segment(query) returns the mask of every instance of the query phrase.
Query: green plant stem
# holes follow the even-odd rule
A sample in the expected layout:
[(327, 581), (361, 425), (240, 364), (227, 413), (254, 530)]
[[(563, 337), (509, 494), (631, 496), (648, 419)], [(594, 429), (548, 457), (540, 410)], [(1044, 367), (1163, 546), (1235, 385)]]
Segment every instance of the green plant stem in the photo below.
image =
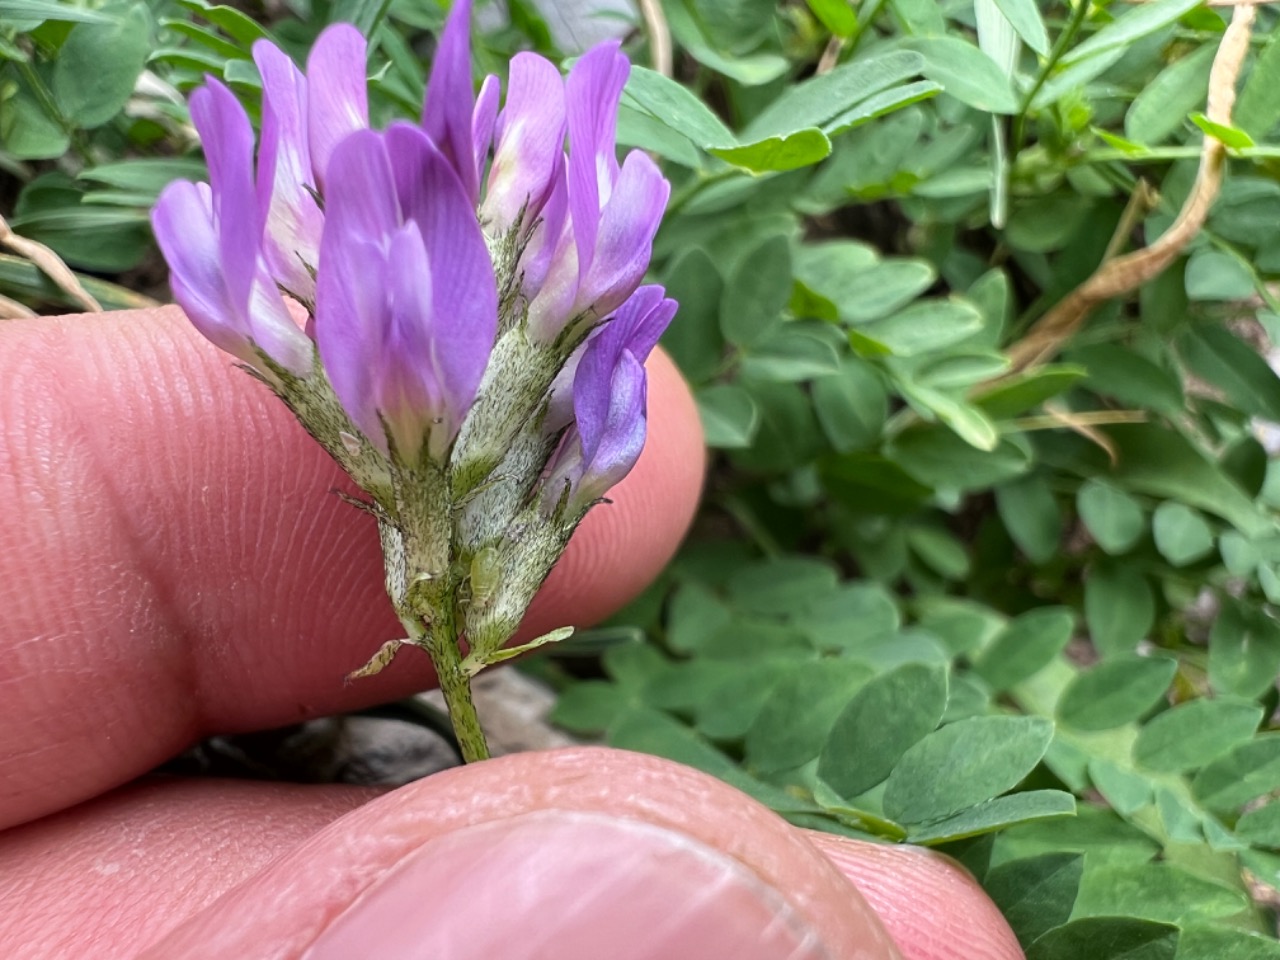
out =
[(469, 675), (464, 668), (459, 644), (458, 623), (454, 606), (452, 602), (443, 605), (449, 614), (433, 619), (423, 637), (415, 639), (426, 649), (436, 669), (441, 690), (464, 762), (468, 763), (489, 759), (490, 753), (473, 700)]
[(1023, 144), (1026, 118), (1034, 99), (1046, 82), (1050, 74), (1065, 53), (1082, 26), (1090, 5), (1089, 0), (1078, 0), (1062, 32), (1058, 36), (1033, 84), (1024, 97), (1013, 123), (1010, 147), (1010, 167), (1016, 158)]

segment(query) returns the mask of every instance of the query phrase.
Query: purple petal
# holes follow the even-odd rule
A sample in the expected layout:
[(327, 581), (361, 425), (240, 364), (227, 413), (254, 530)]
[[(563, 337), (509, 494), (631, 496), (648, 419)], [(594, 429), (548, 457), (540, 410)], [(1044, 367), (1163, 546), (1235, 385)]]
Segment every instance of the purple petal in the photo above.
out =
[(563, 153), (560, 153), (552, 174), (549, 194), (540, 212), (540, 216), (522, 255), (520, 267), (523, 274), (522, 291), (527, 298), (532, 299), (542, 290), (552, 266), (553, 259), (562, 243), (569, 247), (574, 262), (571, 281), (565, 291), (568, 307), (576, 293), (577, 285), (576, 248), (574, 248), (572, 231), (564, 229), (568, 210), (568, 189), (566, 167)]
[(646, 374), (643, 366), (632, 354), (623, 352), (612, 376), (607, 412), (602, 430), (590, 446), (580, 422), (583, 447), (583, 471), (579, 489), (573, 494), (578, 502), (595, 500), (629, 473), (642, 452), (646, 436)]
[(483, 82), (477, 98), (472, 118), (472, 147), (477, 171), (481, 171), (494, 138), (496, 125), (500, 92), (500, 81), (495, 75), (488, 75)]
[(500, 133), (488, 181), (488, 190), (481, 214), (496, 232), (505, 232), (523, 212), (528, 223), (537, 216), (555, 185), (555, 174), (562, 160), (566, 119), (564, 84), (559, 71), (550, 61), (531, 53), (519, 53), (511, 61), (507, 100), (502, 113)]
[(567, 118), (570, 147), (569, 191), (571, 215), (579, 253), (580, 270), (585, 274), (591, 263), (591, 253), (596, 247), (596, 232), (602, 206), (609, 195), (617, 172), (615, 139), (618, 103), (630, 69), (629, 63), (614, 41), (599, 45), (581, 57), (572, 68), (566, 83)]
[(367, 87), (366, 72), (367, 42), (357, 29), (348, 24), (333, 24), (321, 33), (312, 48), (307, 63), (308, 93), (308, 132), (311, 162), (317, 188), (323, 190), (327, 182), (326, 174), (333, 153), (339, 143), (352, 132), (368, 127)]
[(400, 207), (396, 196), (396, 183), (382, 135), (370, 130), (354, 132), (337, 147), (330, 162), (333, 182), (326, 196), (326, 238), (331, 233), (338, 237), (358, 236), (384, 246), (401, 221)]
[(618, 310), (615, 316), (602, 329), (599, 336), (620, 345), (618, 349), (628, 351), (642, 362), (646, 360), (673, 317), (677, 308), (676, 301), (665, 298), (665, 291), (661, 286), (649, 285), (638, 288)]
[[(416, 224), (410, 223), (397, 231), (391, 241), (386, 279), (389, 303), (373, 387), (377, 405), (393, 434), (398, 451), (408, 460), (416, 459), (422, 444), (436, 421), (446, 416), (437, 366), (441, 345), (433, 342), (432, 334), (436, 319), (433, 294), (433, 277), (423, 239)], [(456, 425), (447, 422), (440, 425), (442, 448), (456, 432)]]
[(398, 185), (410, 183), (414, 193), (400, 196), (405, 215), (420, 229), (433, 277), (434, 316), (431, 336), (436, 345), (434, 364), (444, 398), (451, 439), (473, 401), (497, 335), (497, 289), (492, 262), (472, 204), (447, 160), (416, 129), (396, 126), (387, 132), (388, 146)]
[(317, 265), (323, 215), (307, 187), (315, 188), (306, 129), (306, 81), (290, 59), (271, 43), (258, 41), (252, 50), (263, 81), (263, 106), (262, 139), (258, 158), (257, 191), (259, 210), (264, 222), (264, 252), (273, 275), (282, 286), (305, 301), (314, 299), (314, 281), (307, 267)]
[(372, 386), (381, 349), (381, 332), (385, 319), (386, 257), (380, 245), (360, 236), (341, 236), (327, 228), (322, 245), (323, 270), (318, 274), (315, 332), (321, 359), (335, 394), (353, 421), (375, 445), (386, 452), (387, 445), (379, 418)]
[(470, 43), (471, 0), (456, 0), (441, 35), (430, 74), (422, 124), (432, 141), (449, 161), (462, 183), (467, 196), (474, 207), (478, 194), (478, 175), (475, 162), (472, 127), (473, 95)]
[(212, 200), (208, 186), (179, 180), (168, 184), (161, 193), (152, 213), (152, 221), (157, 241), (170, 268), (170, 282), (175, 298), (199, 332), (221, 349), (244, 360), (250, 359), (249, 332), (229, 298), (222, 272), (218, 243), (213, 221)]
[(210, 175), (213, 221), (219, 242), (219, 258), (230, 301), (241, 312), (247, 308), (260, 254), (262, 231), (253, 179), (254, 138), (247, 114), (228, 88), (215, 79), (209, 78), (205, 87), (194, 92), (190, 100), (190, 112), (201, 139)]
[(652, 254), (652, 244), (668, 199), (670, 186), (651, 159), (641, 151), (633, 151), (626, 158), (612, 195), (601, 214), (594, 255), (580, 285), (575, 301), (576, 311), (591, 309), (600, 317), (608, 315), (630, 296), (642, 279)]

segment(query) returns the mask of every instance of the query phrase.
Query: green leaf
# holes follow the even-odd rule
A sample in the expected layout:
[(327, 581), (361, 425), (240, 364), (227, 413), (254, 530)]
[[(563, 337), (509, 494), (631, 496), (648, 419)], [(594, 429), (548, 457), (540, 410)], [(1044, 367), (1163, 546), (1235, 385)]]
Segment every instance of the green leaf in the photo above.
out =
[(639, 108), (673, 129), (686, 135), (701, 147), (733, 147), (739, 145), (737, 138), (702, 100), (680, 84), (650, 69), (637, 65), (633, 65), (623, 94)]
[(1077, 497), (1077, 506), (1081, 519), (1096, 542), (1108, 553), (1113, 555), (1125, 553), (1134, 546), (1145, 530), (1145, 517), (1139, 504), (1129, 495), (1109, 484), (1091, 479), (1082, 484)]
[(261, 38), (276, 42), (268, 31), (245, 13), (231, 6), (210, 4), (204, 0), (178, 0), (180, 5), (194, 11), (201, 17), (216, 26), (246, 49)]
[(712, 591), (697, 582), (682, 584), (671, 597), (667, 626), (667, 642), (673, 651), (690, 654), (701, 648), (708, 638), (728, 626), (731, 620), (731, 612)]
[(836, 36), (847, 39), (855, 32), (857, 25), (857, 15), (848, 0), (807, 0), (809, 8), (826, 29)]
[(1220, 390), (1232, 404), (1246, 413), (1272, 420), (1280, 420), (1280, 379), (1255, 348), (1247, 345), (1222, 326), (1201, 326), (1183, 335), (1178, 341), (1179, 352), (1187, 366), (1194, 374)]
[(1248, 267), (1235, 256), (1209, 247), (1203, 247), (1193, 252), (1187, 264), (1185, 278), (1186, 293), (1190, 300), (1220, 302), (1246, 299), (1253, 294), (1255, 285)]
[(1267, 733), (1239, 745), (1201, 770), (1192, 782), (1192, 793), (1199, 802), (1212, 811), (1223, 813), (1233, 812), (1258, 797), (1280, 788), (1280, 734)]
[(1247, 77), (1232, 114), (1233, 121), (1242, 129), (1257, 139), (1265, 139), (1280, 119), (1280, 35), (1273, 33), (1256, 57)]
[(996, 506), (1000, 517), (1013, 541), (1034, 564), (1045, 564), (1058, 553), (1062, 534), (1062, 515), (1056, 499), (1045, 477), (1036, 474), (1000, 486), (995, 489)]
[(870, 364), (858, 357), (847, 357), (841, 363), (838, 373), (816, 379), (812, 386), (814, 410), (825, 434), (835, 450), (842, 453), (871, 448), (878, 443), (888, 412), (888, 396), (879, 372)]
[(887, 779), (884, 797), (884, 812), (889, 818), (904, 824), (921, 824), (947, 817), (1004, 793), (1022, 781), (1041, 760), (1053, 736), (1053, 725), (1043, 718), (1026, 716), (988, 716), (958, 721), (930, 734), (909, 749)]
[(1260, 696), (1272, 687), (1280, 670), (1280, 625), (1263, 609), (1223, 596), (1220, 610), (1209, 636), (1209, 678), (1215, 690), (1248, 698)]
[(889, 347), (898, 356), (912, 356), (922, 353), (943, 350), (969, 337), (983, 326), (983, 316), (973, 305), (961, 300), (928, 299), (913, 304), (884, 318), (858, 329)]
[(1153, 513), (1153, 533), (1156, 546), (1162, 556), (1174, 566), (1180, 567), (1201, 559), (1214, 549), (1213, 531), (1201, 515), (1190, 507), (1174, 501), (1165, 501)]
[(1273, 802), (1245, 813), (1237, 822), (1235, 832), (1237, 836), (1253, 845), (1274, 849), (1280, 849), (1280, 803)]
[(92, 129), (109, 121), (123, 108), (145, 66), (150, 49), (151, 21), (147, 9), (140, 4), (134, 4), (119, 19), (109, 24), (79, 23), (71, 30), (59, 53), (53, 72), (52, 90), (65, 116), (81, 128)]
[(804, 128), (818, 127), (830, 134), (833, 121), (874, 96), (894, 88), (903, 81), (921, 74), (925, 61), (919, 54), (900, 50), (870, 56), (842, 65), (790, 87), (759, 114), (743, 131), (743, 138), (753, 140), (785, 134)]
[(676, 259), (664, 276), (667, 294), (679, 304), (678, 321), (670, 324), (662, 337), (662, 343), (685, 375), (696, 383), (711, 377), (719, 368), (723, 360), (725, 346), (719, 327), (719, 312), (723, 294), (724, 282), (715, 262), (702, 248), (694, 247)]
[(792, 621), (795, 627), (803, 631), (816, 647), (830, 651), (852, 651), (872, 640), (893, 634), (899, 629), (901, 622), (899, 611), (891, 595), (879, 585), (863, 582), (843, 583), (833, 592), (822, 596), (800, 610)]
[(1179, 942), (1177, 960), (1280, 960), (1280, 943), (1272, 937), (1220, 925), (1189, 925), (1184, 927)]
[(891, 258), (872, 265), (848, 278), (850, 288), (847, 296), (833, 297), (842, 320), (852, 323), (860, 323), (879, 319), (892, 314), (920, 295), (934, 283), (937, 273), (927, 261)]
[(1029, 947), (1026, 960), (1162, 960), (1174, 960), (1178, 945), (1179, 932), (1177, 926), (1124, 917), (1091, 917), (1076, 920), (1048, 931)]
[(832, 374), (840, 370), (840, 358), (830, 341), (801, 329), (794, 329), (792, 325), (785, 325), (751, 347), (742, 365), (743, 373), (756, 379), (788, 382), (809, 380)]
[(1168, 863), (1114, 864), (1089, 869), (1084, 875), (1073, 915), (1077, 918), (1129, 916), (1157, 922), (1183, 923), (1223, 918), (1242, 912), (1248, 905), (1242, 893), (1201, 877)]
[(712, 385), (698, 392), (696, 398), (705, 441), (710, 448), (745, 448), (750, 446), (760, 424), (760, 412), (755, 402), (747, 391), (735, 384)]
[(832, 148), (831, 142), (825, 133), (816, 128), (804, 128), (790, 133), (773, 136), (744, 146), (730, 147), (709, 147), (708, 152), (725, 161), (756, 173), (791, 170), (815, 164), (829, 156)]
[(864, 664), (850, 660), (825, 660), (798, 665), (774, 686), (747, 734), (744, 746), (747, 764), (753, 769), (767, 773), (789, 770), (808, 762), (820, 753), (836, 718), (872, 675), (872, 670)]
[(976, 398), (976, 403), (992, 417), (999, 420), (1013, 417), (1038, 407), (1045, 401), (1059, 395), (1072, 387), (1085, 376), (1084, 368), (1071, 365), (1055, 365), (1013, 376)]
[(829, 563), (812, 557), (792, 556), (757, 563), (735, 573), (728, 583), (729, 600), (735, 610), (765, 614), (786, 614), (800, 610), (809, 604), (832, 593), (838, 584), (837, 570)]
[(718, 739), (738, 739), (745, 736), (772, 689), (792, 662), (776, 656), (763, 657), (755, 660), (741, 660), (739, 652), (739, 660), (725, 664), (720, 679), (707, 685), (699, 697), (694, 710), (698, 730), (706, 736)]
[(1155, 599), (1148, 580), (1131, 567), (1112, 562), (1094, 565), (1086, 575), (1084, 596), (1085, 618), (1093, 644), (1103, 657), (1132, 652), (1153, 626), (1155, 619)]
[(1143, 808), (1153, 803), (1153, 785), (1151, 780), (1145, 776), (1100, 757), (1096, 757), (1088, 763), (1088, 777), (1107, 803), (1121, 816), (1130, 817)]
[(0, 141), (3, 145), (3, 149), (16, 159), (25, 160), (54, 159), (63, 155), (70, 146), (70, 138), (65, 129), (32, 98), (23, 93), (17, 93), (9, 99), (0, 98)]
[(127, 160), (102, 164), (87, 169), (78, 174), (78, 179), (100, 183), (123, 190), (157, 196), (162, 188), (174, 179), (206, 180), (208, 176), (205, 164), (199, 160), (173, 159), (132, 158)]
[(1000, 909), (1025, 950), (1044, 933), (1068, 921), (1076, 898), (1084, 868), (1084, 857), (1073, 853), (1053, 853), (1006, 862), (994, 868), (983, 880), (984, 889)]
[(1035, 52), (1042, 55), (1047, 55), (1050, 48), (1047, 33), (1038, 7), (1035, 0), (995, 0), (996, 5), (1022, 40)]
[(1245, 132), (1234, 126), (1214, 122), (1201, 113), (1193, 113), (1190, 117), (1193, 123), (1209, 135), (1219, 140), (1229, 149), (1234, 150), (1245, 149), (1256, 145), (1252, 138)]
[(907, 543), (911, 550), (925, 565), (944, 578), (951, 580), (958, 580), (967, 577), (971, 568), (968, 551), (964, 543), (948, 531), (935, 525), (922, 524), (909, 527), (906, 532)]
[(608, 738), (612, 746), (656, 755), (699, 769), (716, 777), (781, 812), (793, 810), (805, 811), (815, 809), (812, 804), (802, 802), (782, 791), (764, 784), (745, 773), (726, 756), (692, 730), (659, 712), (644, 708), (631, 708), (621, 713), (610, 728)]
[(1227, 752), (1238, 743), (1249, 739), (1256, 731), (1263, 714), (1262, 708), (1255, 703), (1226, 699), (1211, 700), (1202, 698), (1181, 704), (1155, 717), (1142, 728), (1134, 744), (1133, 755), (1136, 762), (1150, 770), (1175, 773), (1196, 770)]
[(1074, 616), (1068, 607), (1044, 607), (1027, 612), (1014, 619), (976, 658), (973, 669), (996, 692), (1004, 691), (1028, 679), (1045, 667), (1064, 649), (1073, 634)]
[(1252, 498), (1246, 494), (1197, 448), (1178, 432), (1153, 423), (1111, 426), (1105, 431), (1117, 448), (1119, 461), (1112, 478), (1130, 491), (1182, 502), (1223, 518), (1247, 535), (1270, 530), (1274, 524), (1261, 515)]
[(721, 305), (721, 329), (727, 341), (739, 346), (748, 347), (762, 340), (781, 323), (781, 313), (789, 302), (792, 284), (790, 246), (786, 237), (775, 236), (766, 240), (741, 260), (729, 279)]
[(0, 20), (18, 21), (27, 20), (104, 24), (111, 24), (115, 22), (113, 17), (99, 11), (75, 6), (63, 0), (4, 0), (0, 0)]
[(1132, 140), (1142, 144), (1152, 145), (1159, 144), (1181, 128), (1188, 114), (1205, 102), (1208, 86), (1209, 71), (1217, 49), (1214, 45), (1204, 44), (1169, 65), (1145, 86), (1132, 103), (1125, 117), (1125, 134)]
[(941, 84), (946, 93), (977, 109), (992, 113), (1011, 114), (1018, 112), (1019, 102), (1008, 77), (993, 60), (972, 44), (953, 36), (909, 37), (902, 46), (922, 54), (925, 60), (922, 72), (928, 78)]
[(911, 476), (920, 482), (931, 486), (961, 491), (981, 489), (1009, 480), (1025, 472), (1029, 464), (1029, 456), (1026, 449), (1008, 438), (1002, 440), (992, 452), (977, 449), (946, 428), (926, 427), (907, 429), (887, 446), (886, 454)]
[(1172, 23), (1199, 5), (1198, 0), (1158, 0), (1133, 7), (1085, 41), (1067, 52), (1060, 61), (1063, 66), (1084, 61), (1106, 52), (1113, 52), (1121, 48), (1128, 47), (1135, 41), (1151, 34)]
[(1177, 660), (1166, 657), (1149, 657), (1127, 654), (1105, 660), (1078, 674), (1065, 689), (1056, 707), (1059, 723), (1077, 730), (1094, 731), (1111, 729), (1137, 720), (1161, 702), (1178, 669)]
[(836, 718), (819, 756), (818, 776), (845, 798), (857, 797), (886, 779), (907, 750), (936, 728), (942, 717), (947, 701), (947, 670), (944, 666), (909, 663), (874, 678), (863, 687)]
[(1068, 792), (1057, 790), (1036, 790), (999, 797), (984, 802), (953, 816), (910, 830), (907, 838), (909, 842), (927, 845), (953, 841), (1005, 828), (1018, 823), (1072, 816), (1076, 813), (1075, 798)]
[(552, 723), (574, 732), (593, 734), (603, 733), (613, 722), (627, 703), (625, 692), (618, 685), (602, 680), (588, 680), (574, 684), (560, 694), (548, 719)]
[(335, 0), (330, 8), (329, 23), (345, 22), (353, 24), (365, 37), (372, 37), (384, 18), (392, 0)]

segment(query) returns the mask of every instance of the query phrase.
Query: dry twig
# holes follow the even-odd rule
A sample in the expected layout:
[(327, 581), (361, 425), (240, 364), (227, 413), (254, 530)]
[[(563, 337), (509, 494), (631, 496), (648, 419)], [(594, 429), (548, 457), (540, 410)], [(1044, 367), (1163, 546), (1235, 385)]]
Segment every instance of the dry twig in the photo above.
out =
[(14, 234), (5, 219), (0, 215), (0, 244), (32, 262), (64, 292), (88, 312), (103, 312), (100, 303), (86, 291), (79, 279), (52, 249), (43, 244)]
[(673, 50), (671, 33), (659, 0), (638, 0), (640, 9), (645, 25), (651, 48), (653, 67), (655, 71), (666, 77), (671, 77), (673, 72)]
[[(1190, 194), (1170, 228), (1143, 250), (1104, 260), (1095, 272), (1049, 311), (1008, 351), (1013, 373), (1046, 361), (1060, 350), (1098, 305), (1108, 300), (1132, 292), (1167, 268), (1201, 229), (1220, 188), (1227, 151), (1222, 141), (1205, 133), (1199, 168)], [(1207, 116), (1212, 122), (1229, 127), (1236, 96), (1236, 83), (1248, 52), (1256, 5), (1236, 5), (1212, 66), (1208, 93)]]

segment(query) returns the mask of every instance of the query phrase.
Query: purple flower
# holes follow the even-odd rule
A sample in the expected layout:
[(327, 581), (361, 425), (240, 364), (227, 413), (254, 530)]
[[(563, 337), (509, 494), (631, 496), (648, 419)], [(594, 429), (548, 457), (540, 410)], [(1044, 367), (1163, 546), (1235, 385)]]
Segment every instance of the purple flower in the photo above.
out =
[(155, 235), (169, 264), (173, 294), (199, 331), (223, 350), (260, 369), (265, 369), (254, 347), (297, 376), (311, 371), (313, 345), (288, 311), (263, 254), (263, 217), (255, 190), (253, 174), (254, 133), (244, 110), (228, 88), (212, 78), (191, 96), (190, 113), (204, 144), (211, 183), (172, 182), (163, 191), (152, 214)]
[[(473, 206), (477, 203), (479, 188), (479, 167), (474, 132), (477, 125), (470, 53), (470, 25), (472, 0), (456, 0), (439, 39), (429, 78), (423, 116), (423, 127), (431, 140), (453, 168)], [(486, 111), (492, 110), (491, 104), (481, 101)]]
[(267, 41), (258, 41), (252, 50), (263, 81), (263, 119), (257, 181), (258, 202), (265, 222), (264, 250), (273, 275), (282, 287), (307, 304), (314, 300), (314, 272), (317, 266), (324, 216), (314, 196), (323, 189), (327, 164), (336, 144), (353, 131), (368, 127), (365, 70), (366, 44), (359, 32), (348, 24), (337, 24), (325, 30), (318, 38), (308, 59), (308, 81), (285, 54)]
[(532, 53), (519, 53), (511, 61), (506, 102), (498, 119), (496, 145), (480, 217), (493, 234), (502, 235), (523, 217), (522, 227), (534, 223), (553, 192), (564, 162), (565, 112), (564, 82), (559, 71), (550, 61)]
[(376, 446), (388, 451), (388, 438), (405, 462), (413, 462), (425, 442), (432, 457), (443, 459), (472, 403), (489, 358), (497, 331), (497, 289), (490, 257), (471, 202), (452, 165), (417, 126), (397, 122), (383, 134), (363, 130), (350, 135), (335, 150), (331, 160), (317, 297), (316, 334), (321, 356), (336, 395), (354, 421)]
[(567, 490), (570, 512), (584, 510), (630, 472), (643, 448), (646, 435), (646, 376), (643, 364), (678, 308), (659, 285), (638, 288), (609, 321), (592, 337), (582, 352), (573, 376), (572, 396), (574, 424), (564, 438), (558, 459), (546, 481), (544, 505), (554, 510)]
[(588, 52), (573, 66), (566, 83), (566, 94), (569, 155), (567, 178), (568, 224), (556, 239), (549, 272), (529, 305), (529, 326), (534, 337), (548, 342), (577, 317), (587, 312), (602, 318), (615, 310), (634, 292), (648, 266), (653, 240), (669, 195), (669, 185), (652, 161), (641, 151), (630, 152), (620, 169), (616, 159), (617, 106), (630, 69), (616, 43), (605, 43)]

